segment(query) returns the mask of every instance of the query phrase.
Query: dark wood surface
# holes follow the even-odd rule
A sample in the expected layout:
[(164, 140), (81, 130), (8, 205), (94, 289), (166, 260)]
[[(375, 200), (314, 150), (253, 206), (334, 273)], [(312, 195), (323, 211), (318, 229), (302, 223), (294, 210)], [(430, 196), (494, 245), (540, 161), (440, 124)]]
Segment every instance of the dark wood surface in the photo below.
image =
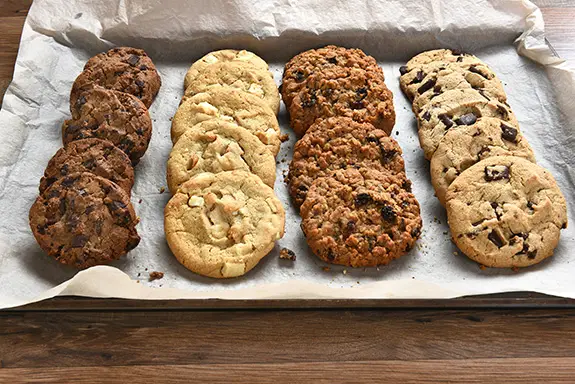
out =
[[(59, 298), (0, 313), (0, 383), (37, 382), (70, 382), (81, 383), (142, 381), (182, 383), (212, 381), (225, 383), (304, 382), (383, 382), (430, 383), (460, 382), (519, 383), (545, 381), (549, 383), (575, 383), (575, 312), (571, 309), (575, 301), (529, 293), (510, 293), (453, 300), (330, 301), (248, 302), (131, 301), (114, 299)], [(0, 100), (11, 79), (22, 26), (31, 1), (25, 0), (0, 0)], [(575, 63), (575, 0), (541, 0), (536, 2), (542, 9), (546, 22), (548, 40), (558, 54)]]

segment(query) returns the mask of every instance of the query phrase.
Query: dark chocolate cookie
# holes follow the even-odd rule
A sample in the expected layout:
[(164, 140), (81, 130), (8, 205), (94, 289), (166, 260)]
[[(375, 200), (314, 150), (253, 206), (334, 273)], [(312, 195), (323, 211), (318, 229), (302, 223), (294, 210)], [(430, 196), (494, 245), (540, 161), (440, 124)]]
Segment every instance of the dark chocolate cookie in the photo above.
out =
[(344, 170), (337, 170), (329, 176), (316, 179), (313, 183), (301, 208), (302, 226), (307, 242), (315, 254), (326, 262), (356, 267), (373, 266), (388, 263), (409, 251), (414, 245), (421, 232), (422, 223), (419, 205), (413, 194), (400, 187), (396, 178), (388, 173), (363, 168), (359, 169), (348, 168)]
[(70, 104), (72, 109), (76, 108), (76, 104), (83, 92), (89, 89), (95, 84), (106, 88), (128, 93), (138, 97), (149, 109), (161, 85), (161, 79), (152, 61), (143, 50), (129, 47), (118, 47), (92, 57), (86, 64), (83, 71), (76, 79), (73, 85), (70, 97)]
[(41, 180), (39, 189), (41, 194), (57, 180), (73, 173), (82, 172), (88, 172), (103, 177), (116, 183), (130, 196), (134, 180), (134, 171), (129, 157), (122, 151), (113, 145), (111, 142), (94, 138), (89, 138), (70, 142), (64, 147), (57, 151), (48, 164)]
[(110, 141), (129, 156), (133, 164), (136, 165), (147, 149), (152, 133), (152, 123), (148, 111), (143, 103), (135, 97), (129, 94), (100, 87), (96, 87), (80, 95), (78, 102), (72, 110), (73, 119), (65, 121), (63, 127), (63, 144), (76, 140), (88, 138), (98, 138)]
[(366, 69), (335, 66), (309, 76), (304, 87), (294, 98), (289, 109), (292, 129), (300, 136), (314, 123), (316, 119), (337, 116), (349, 117), (356, 121), (369, 123), (389, 134), (395, 124), (395, 113), (393, 105), (393, 96), (386, 86), (380, 71)]
[(31, 207), (29, 218), (32, 231), (41, 248), (61, 263), (78, 268), (85, 268), (96, 265), (108, 263), (119, 258), (138, 245), (140, 238), (135, 227), (138, 221), (128, 195), (116, 184), (108, 180), (90, 173), (74, 173), (57, 181), (40, 196)]
[(296, 143), (288, 177), (290, 194), (298, 206), (302, 204), (312, 183), (316, 178), (329, 175), (333, 171), (338, 169), (366, 167), (378, 170), (388, 170), (397, 177), (407, 182), (401, 148), (395, 140), (387, 135), (383, 130), (375, 129), (370, 123), (359, 123), (347, 117), (334, 117), (318, 121), (310, 127), (304, 136)]
[(314, 73), (324, 71), (335, 66), (363, 69), (368, 69), (378, 71), (383, 81), (383, 72), (378, 66), (376, 61), (373, 57), (366, 55), (361, 49), (350, 49), (331, 45), (322, 48), (309, 50), (301, 53), (292, 58), (285, 66), (282, 82), (281, 89), (282, 98), (288, 109), (293, 99), (305, 85), (307, 78)]

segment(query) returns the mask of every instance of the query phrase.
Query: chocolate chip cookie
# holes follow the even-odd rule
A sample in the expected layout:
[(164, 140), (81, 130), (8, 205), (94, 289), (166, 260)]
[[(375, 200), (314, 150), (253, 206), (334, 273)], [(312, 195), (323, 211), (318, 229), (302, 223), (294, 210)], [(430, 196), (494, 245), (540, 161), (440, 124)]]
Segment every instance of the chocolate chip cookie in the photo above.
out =
[(388, 170), (402, 183), (407, 183), (401, 149), (396, 141), (381, 130), (374, 128), (370, 123), (359, 123), (348, 117), (335, 117), (317, 121), (296, 144), (288, 175), (289, 185), (289, 192), (298, 207), (302, 204), (312, 183), (316, 178), (329, 175), (335, 170), (340, 169), (365, 167), (378, 170)]
[(118, 47), (92, 57), (86, 64), (83, 71), (76, 79), (73, 85), (70, 96), (70, 103), (71, 109), (77, 108), (76, 104), (79, 100), (81, 94), (95, 85), (131, 94), (140, 99), (146, 107), (150, 107), (161, 86), (161, 80), (154, 64), (143, 50), (129, 47)]
[(178, 261), (193, 272), (206, 276), (217, 278), (228, 278), (243, 275), (253, 268), (257, 263), (271, 251), (275, 244), (284, 234), (285, 212), (280, 202), (274, 194), (273, 189), (263, 183), (260, 178), (248, 172), (238, 170), (218, 173), (219, 174), (203, 173), (199, 174), (183, 184), (165, 207), (165, 231), (168, 244)]
[(140, 240), (135, 227), (138, 221), (128, 196), (118, 185), (102, 177), (89, 173), (74, 173), (60, 179), (51, 185), (32, 205), (29, 216), (30, 226), (39, 245), (44, 251), (61, 263), (78, 268), (85, 268), (110, 262), (119, 258), (137, 246)]
[(566, 202), (553, 177), (543, 168), (525, 159), (511, 156), (497, 156), (485, 159), (464, 171), (449, 187), (446, 197), (446, 207), (453, 240), (463, 253), (476, 262), (489, 267), (525, 267), (535, 264), (552, 255), (560, 236), (560, 230), (567, 227), (567, 215)]
[(209, 87), (215, 86), (236, 88), (256, 96), (264, 101), (276, 115), (279, 112), (280, 100), (279, 92), (273, 79), (270, 75), (269, 71), (257, 68), (248, 63), (238, 61), (236, 62), (223, 62), (213, 64), (207, 67), (192, 80), (185, 91), (185, 96), (191, 96), (204, 91)]
[(430, 171), (432, 184), (435, 189), (436, 195), (440, 202), (445, 206), (445, 195), (450, 184), (465, 170), (476, 163), (486, 158), (494, 156), (515, 156), (522, 157), (530, 161), (535, 162), (534, 154), (529, 144), (518, 129), (497, 118), (484, 117), (478, 119), (474, 124), (467, 126), (459, 126), (448, 131), (441, 141), (431, 160)]
[(393, 95), (387, 88), (379, 71), (350, 67), (335, 66), (313, 74), (308, 77), (304, 87), (293, 99), (289, 109), (292, 129), (301, 137), (316, 119), (337, 116), (349, 117), (356, 121), (370, 123), (378, 129), (384, 130), (389, 135), (395, 123), (395, 113), (393, 105)]
[(172, 141), (174, 144), (186, 130), (203, 121), (216, 118), (222, 119), (232, 122), (249, 131), (268, 147), (273, 154), (277, 156), (280, 146), (280, 130), (277, 119), (273, 111), (259, 98), (251, 94), (236, 89), (220, 87), (208, 90), (190, 97), (184, 98), (172, 121), (171, 132)]
[(255, 135), (233, 123), (218, 119), (210, 119), (196, 125), (185, 132), (176, 143), (171, 151), (167, 166), (167, 180), (170, 191), (175, 194), (181, 184), (198, 174), (204, 172), (217, 173), (225, 171), (240, 170), (251, 172), (260, 177), (265, 184), (273, 188), (276, 175), (275, 157), (269, 150)]
[(246, 63), (256, 68), (266, 71), (268, 71), (268, 64), (258, 56), (252, 52), (245, 50), (237, 50), (227, 49), (225, 50), (221, 50), (208, 53), (200, 59), (193, 63), (186, 74), (184, 82), (184, 90), (188, 87), (194, 79), (208, 67), (213, 64), (224, 62), (239, 62)]
[(348, 168), (344, 170), (337, 170), (332, 175), (315, 179), (301, 208), (302, 226), (307, 242), (315, 254), (326, 262), (356, 267), (373, 266), (388, 263), (409, 251), (414, 245), (421, 232), (422, 222), (418, 203), (413, 194), (401, 188), (396, 177), (387, 173), (363, 168), (359, 169)]
[(128, 155), (133, 165), (137, 164), (147, 149), (152, 133), (152, 123), (147, 108), (138, 98), (126, 93), (99, 87), (95, 87), (79, 95), (78, 101), (72, 109), (72, 119), (64, 122), (62, 130), (64, 145), (76, 140), (88, 138), (97, 138), (110, 141)]
[(424, 106), (418, 116), (418, 133), (421, 146), (427, 159), (431, 159), (432, 156), (440, 142), (449, 129), (459, 126), (474, 124), (479, 117), (495, 117), (506, 122), (512, 127), (517, 128), (518, 124), (515, 116), (508, 105), (489, 98), (476, 90), (472, 89), (455, 89), (446, 92), (436, 97), (428, 104)]
[(94, 138), (90, 138), (71, 142), (56, 152), (49, 162), (40, 183), (39, 189), (41, 194), (56, 181), (70, 174), (81, 172), (88, 172), (112, 181), (124, 190), (129, 196), (134, 182), (134, 171), (129, 157), (123, 152), (112, 144), (111, 142)]
[(376, 61), (373, 57), (366, 55), (361, 49), (350, 49), (331, 45), (322, 48), (309, 50), (301, 53), (292, 58), (285, 66), (282, 82), (281, 89), (282, 98), (288, 110), (293, 99), (305, 86), (306, 81), (309, 76), (316, 73), (320, 73), (336, 66), (375, 71), (379, 72), (382, 80), (384, 79), (383, 71), (378, 66)]

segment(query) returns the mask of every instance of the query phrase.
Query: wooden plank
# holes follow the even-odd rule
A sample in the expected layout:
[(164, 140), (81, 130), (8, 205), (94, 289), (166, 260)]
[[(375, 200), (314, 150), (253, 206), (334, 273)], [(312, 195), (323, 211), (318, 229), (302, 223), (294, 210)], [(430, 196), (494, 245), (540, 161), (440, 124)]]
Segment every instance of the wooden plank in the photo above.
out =
[(551, 45), (559, 55), (559, 56), (568, 60), (573, 67), (575, 67), (575, 2), (571, 2), (571, 7), (555, 8), (542, 8), (542, 11), (546, 25), (546, 36)]
[(0, 381), (12, 383), (60, 383), (63, 381), (77, 383), (98, 383), (144, 381), (154, 383), (195, 383), (200, 382), (227, 383), (332, 383), (464, 383), (535, 383), (543, 381), (547, 384), (564, 383), (572, 383), (575, 376), (575, 358), (520, 358), (516, 359), (486, 359), (423, 361), (392, 361), (310, 362), (302, 362), (282, 364), (229, 364), (201, 365), (197, 364), (150, 366), (84, 367), (0, 369)]
[(32, 0), (0, 0), (0, 17), (26, 16), (30, 7), (32, 3)]
[(42, 312), (0, 313), (0, 365), (5, 368), (28, 368), (188, 364), (258, 364), (331, 361), (405, 360), (507, 358), (575, 357), (575, 312), (568, 310), (457, 310), (449, 311), (435, 310), (363, 310), (233, 311), (95, 312)]

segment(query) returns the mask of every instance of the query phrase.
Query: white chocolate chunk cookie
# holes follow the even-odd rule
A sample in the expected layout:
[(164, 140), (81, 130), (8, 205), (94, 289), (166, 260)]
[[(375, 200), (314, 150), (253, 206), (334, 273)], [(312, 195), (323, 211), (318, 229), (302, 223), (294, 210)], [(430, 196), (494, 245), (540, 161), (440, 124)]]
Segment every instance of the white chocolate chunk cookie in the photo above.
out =
[(186, 130), (203, 121), (217, 118), (233, 122), (239, 126), (248, 130), (267, 146), (274, 155), (278, 153), (280, 146), (280, 129), (275, 114), (260, 98), (237, 89), (218, 87), (206, 91), (193, 96), (184, 98), (172, 121), (171, 134), (173, 144)]
[(207, 173), (199, 174), (182, 185), (179, 190), (170, 200), (165, 208), (164, 224), (167, 242), (178, 261), (193, 272), (206, 276), (217, 278), (229, 278), (243, 275), (253, 268), (258, 262), (272, 250), (276, 241), (284, 235), (285, 213), (279, 200), (275, 197), (273, 189), (263, 183), (259, 177), (244, 171), (232, 171), (215, 174)]
[(217, 173), (225, 171), (242, 170), (253, 173), (260, 177), (264, 183), (273, 188), (276, 175), (275, 157), (264, 144), (260, 142), (258, 138), (245, 129), (240, 127), (234, 123), (219, 119), (211, 119), (196, 125), (186, 131), (174, 145), (169, 158), (167, 168), (167, 180), (170, 191), (174, 194), (181, 184), (198, 174), (204, 172)]
[(551, 174), (540, 166), (522, 158), (511, 156), (496, 156), (483, 160), (464, 171), (449, 187), (446, 199), (446, 207), (453, 240), (460, 249), (471, 259), (483, 265), (491, 267), (525, 267), (535, 264), (552, 255), (560, 236), (560, 230), (567, 227), (567, 212), (565, 199)]
[(196, 76), (202, 72), (208, 67), (213, 64), (224, 62), (240, 62), (249, 64), (256, 68), (267, 71), (268, 69), (268, 65), (265, 61), (255, 54), (246, 50), (235, 50), (228, 49), (211, 52), (207, 54), (192, 64), (185, 77), (184, 84), (184, 90), (188, 87)]
[(436, 97), (428, 104), (424, 106), (418, 116), (418, 133), (421, 146), (427, 159), (431, 158), (441, 140), (449, 130), (458, 126), (474, 124), (479, 117), (495, 117), (506, 122), (517, 129), (518, 123), (515, 116), (508, 105), (489, 98), (474, 89), (455, 89), (446, 92)]
[(278, 89), (273, 79), (270, 75), (269, 71), (257, 68), (248, 63), (238, 62), (219, 62), (211, 65), (207, 67), (190, 82), (185, 91), (185, 96), (190, 96), (204, 91), (209, 87), (215, 86), (236, 88), (256, 96), (264, 101), (272, 110), (276, 114), (279, 112), (280, 98)]
[(535, 162), (534, 154), (530, 146), (519, 130), (496, 118), (486, 117), (478, 119), (473, 125), (459, 126), (448, 131), (441, 141), (431, 160), (430, 169), (432, 185), (441, 204), (445, 205), (445, 196), (448, 188), (455, 178), (472, 165), (486, 158), (496, 156), (515, 156), (522, 157), (530, 161)]

